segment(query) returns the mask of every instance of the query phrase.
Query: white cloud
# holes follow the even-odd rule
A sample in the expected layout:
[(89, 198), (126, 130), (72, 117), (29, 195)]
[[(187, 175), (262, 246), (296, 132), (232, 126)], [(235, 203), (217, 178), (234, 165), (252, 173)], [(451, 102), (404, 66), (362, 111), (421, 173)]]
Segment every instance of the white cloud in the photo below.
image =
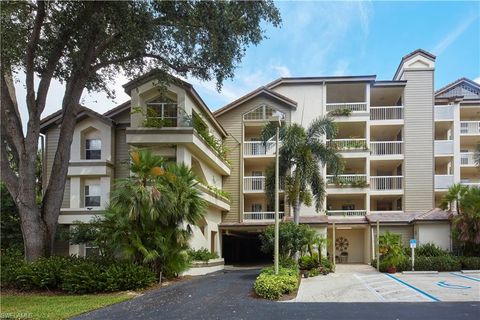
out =
[(442, 53), (464, 33), (464, 31), (479, 17), (476, 15), (472, 15), (467, 19), (462, 19), (462, 22), (456, 26), (456, 27), (436, 44), (432, 50), (433, 54), (439, 55)]
[(480, 76), (476, 78), (473, 80), (473, 81), (479, 84), (480, 84)]
[(291, 73), (288, 67), (284, 65), (276, 65), (272, 67), (278, 74), (281, 77), (290, 77), (291, 75)]
[(335, 70), (333, 71), (333, 75), (338, 76), (342, 76), (347, 75), (349, 64), (348, 60), (344, 59), (340, 59), (337, 63)]

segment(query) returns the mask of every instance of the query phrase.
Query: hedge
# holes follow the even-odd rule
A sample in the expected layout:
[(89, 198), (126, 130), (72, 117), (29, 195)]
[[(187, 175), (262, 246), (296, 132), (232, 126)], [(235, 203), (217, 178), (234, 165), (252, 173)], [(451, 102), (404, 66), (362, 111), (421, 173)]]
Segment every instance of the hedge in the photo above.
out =
[(281, 298), (283, 294), (287, 294), (293, 292), (298, 288), (299, 280), (299, 275), (297, 269), (291, 269), (280, 267), (279, 270), (279, 274), (275, 276), (273, 267), (262, 269), (260, 275), (256, 279), (254, 285), (254, 289), (257, 295), (266, 299), (275, 300)]
[(461, 265), (463, 270), (480, 270), (480, 257), (460, 257), (460, 259)]
[(32, 263), (26, 263), (21, 256), (8, 253), (3, 253), (1, 257), (1, 276), (2, 286), (16, 288), (22, 290), (60, 290), (73, 293), (109, 292), (140, 289), (152, 285), (156, 280), (155, 274), (148, 268), (128, 262), (99, 259), (87, 259), (75, 257), (58, 257), (40, 258)]
[[(480, 257), (458, 257), (447, 254), (442, 256), (415, 256), (415, 271), (438, 271), (440, 272), (445, 271), (472, 270), (480, 270)], [(397, 272), (407, 271), (411, 271), (411, 259), (409, 258), (403, 262), (397, 266), (396, 265)], [(380, 272), (387, 272), (388, 265), (384, 261), (380, 261)], [(376, 267), (376, 260), (374, 258), (371, 262), (372, 267)]]

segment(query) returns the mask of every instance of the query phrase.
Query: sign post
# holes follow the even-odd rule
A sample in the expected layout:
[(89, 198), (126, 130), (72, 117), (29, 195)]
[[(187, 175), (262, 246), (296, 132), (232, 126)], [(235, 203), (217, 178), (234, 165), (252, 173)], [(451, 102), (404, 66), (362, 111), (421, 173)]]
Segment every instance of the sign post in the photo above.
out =
[(411, 250), (412, 271), (414, 271), (414, 267), (415, 253), (416, 243), (416, 239), (410, 239), (410, 247), (412, 251)]

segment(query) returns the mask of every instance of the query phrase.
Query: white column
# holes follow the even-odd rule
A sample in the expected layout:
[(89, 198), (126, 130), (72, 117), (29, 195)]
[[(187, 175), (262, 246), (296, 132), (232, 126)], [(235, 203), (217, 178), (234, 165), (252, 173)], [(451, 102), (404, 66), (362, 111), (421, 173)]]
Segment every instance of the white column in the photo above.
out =
[(190, 152), (185, 146), (177, 145), (176, 152), (176, 160), (177, 164), (181, 164), (182, 163), (188, 166), (189, 167), (191, 167), (191, 154)]
[(110, 176), (100, 177), (101, 197), (101, 204), (100, 204), (102, 208), (107, 206), (108, 202), (109, 202), (111, 187), (111, 180), (112, 180)]
[(458, 104), (453, 105), (454, 110), (453, 133), (453, 144), (454, 152), (453, 167), (454, 183), (459, 183), (461, 179), (460, 170), (460, 114), (460, 105)]

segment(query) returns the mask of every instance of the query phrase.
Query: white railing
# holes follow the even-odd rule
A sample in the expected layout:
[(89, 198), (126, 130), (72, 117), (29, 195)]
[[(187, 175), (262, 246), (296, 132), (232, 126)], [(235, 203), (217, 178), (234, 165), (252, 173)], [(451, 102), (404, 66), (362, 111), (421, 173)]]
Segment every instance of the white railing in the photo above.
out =
[(372, 210), (368, 213), (373, 214), (385, 213), (389, 214), (398, 213), (403, 213), (403, 211), (401, 210)]
[(453, 154), (453, 140), (435, 140), (434, 145), (435, 155), (444, 155)]
[(480, 121), (461, 121), (460, 124), (460, 134), (480, 134)]
[(362, 138), (364, 139), (332, 139), (328, 141), (327, 142), (328, 145), (339, 150), (349, 151), (350, 150), (355, 151), (362, 150), (366, 150), (368, 149), (366, 139)]
[(477, 164), (475, 162), (475, 153), (473, 152), (461, 152), (460, 155), (460, 164), (463, 165), (468, 166)]
[(366, 112), (367, 110), (367, 103), (365, 102), (362, 102), (358, 103), (327, 103), (326, 106), (326, 111), (329, 112), (337, 110), (347, 109), (353, 112)]
[(328, 184), (347, 185), (354, 187), (363, 183), (366, 183), (366, 175), (364, 174), (349, 174), (345, 175), (338, 175), (336, 176), (332, 175), (328, 175), (326, 176), (327, 182)]
[(329, 210), (325, 213), (329, 216), (345, 216), (350, 217), (361, 216), (365, 216), (366, 214), (366, 210)]
[(244, 155), (247, 156), (254, 156), (273, 155), (275, 154), (276, 146), (276, 142), (274, 141), (267, 141), (266, 145), (263, 141), (246, 141), (248, 142), (244, 142)]
[(370, 110), (370, 120), (390, 120), (403, 119), (403, 106), (378, 106), (372, 107), (371, 105)]
[(459, 182), (463, 185), (468, 186), (474, 188), (480, 188), (480, 182), (473, 182), (467, 181), (469, 182), (461, 181), (463, 182)]
[(403, 154), (403, 141), (371, 141), (370, 143), (371, 155), (398, 155)]
[(403, 187), (403, 176), (372, 176), (374, 177), (370, 177), (370, 189), (373, 190), (401, 190)]
[(435, 175), (435, 188), (438, 189), (447, 189), (454, 184), (454, 179), (453, 175)]
[(434, 119), (437, 120), (453, 120), (454, 116), (454, 107), (450, 105), (439, 105), (434, 107)]
[[(272, 220), (272, 222), (275, 218), (275, 212), (244, 212), (243, 215), (243, 220), (251, 220), (255, 221), (264, 220)], [(279, 212), (279, 219), (282, 219), (284, 216), (284, 212)]]
[(264, 191), (265, 189), (265, 181), (266, 177), (264, 176), (245, 176), (244, 179), (244, 186), (243, 184), (244, 191)]

